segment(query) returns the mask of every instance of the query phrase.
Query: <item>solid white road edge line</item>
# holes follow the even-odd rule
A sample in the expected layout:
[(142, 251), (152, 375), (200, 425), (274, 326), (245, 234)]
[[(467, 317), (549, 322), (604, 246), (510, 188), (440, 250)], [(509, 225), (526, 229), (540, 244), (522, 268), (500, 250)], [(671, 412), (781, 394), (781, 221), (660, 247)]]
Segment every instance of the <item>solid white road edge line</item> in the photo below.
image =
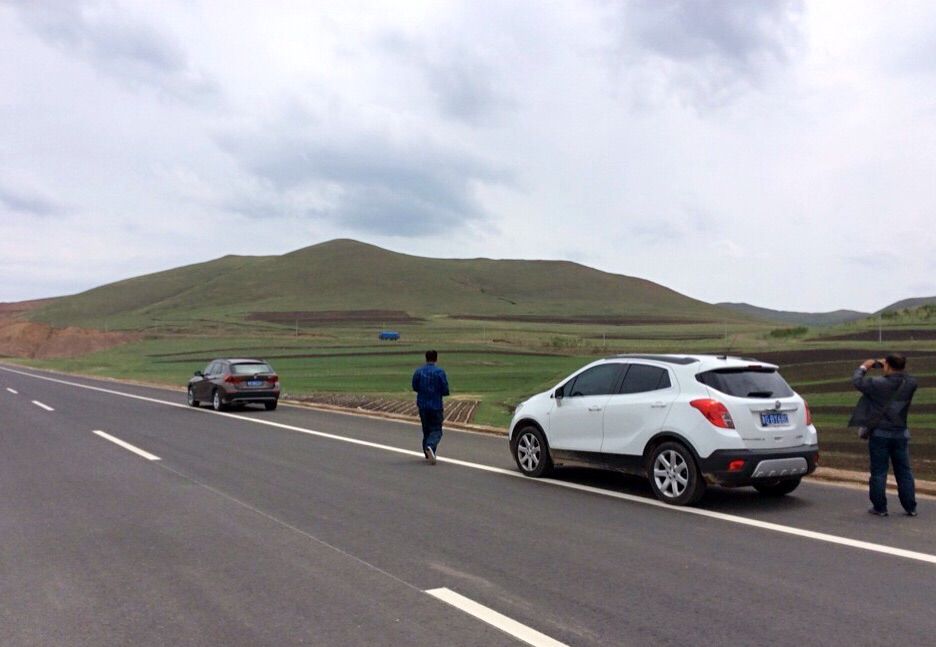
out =
[(152, 461), (157, 461), (161, 460), (159, 457), (136, 447), (120, 439), (99, 430), (94, 430), (93, 433), (146, 459)]
[(45, 410), (51, 412), (55, 409), (39, 401), (33, 399), (32, 403), (37, 406)]
[(15, 390), (11, 388), (7, 387), (6, 390), (12, 394), (17, 394), (19, 393)]
[(430, 595), (457, 608), (466, 613), (534, 647), (567, 647), (565, 643), (557, 641), (535, 630), (455, 592), (447, 588), (438, 588), (425, 591)]
[[(654, 507), (670, 512), (694, 515), (820, 541), (914, 560), (936, 565), (936, 555), (914, 551), (768, 522), (712, 511), (688, 507), (676, 507), (657, 500), (575, 483), (545, 478), (531, 479), (516, 471), (439, 456), (438, 461), (525, 480), (530, 483), (546, 484), (623, 500)], [(422, 452), (361, 440), (276, 422), (202, 408), (195, 409), (184, 403), (172, 402), (34, 374), (0, 366), (2, 370), (46, 381), (172, 407), (176, 407), (206, 414), (223, 416), (248, 422), (406, 455), (423, 457)]]

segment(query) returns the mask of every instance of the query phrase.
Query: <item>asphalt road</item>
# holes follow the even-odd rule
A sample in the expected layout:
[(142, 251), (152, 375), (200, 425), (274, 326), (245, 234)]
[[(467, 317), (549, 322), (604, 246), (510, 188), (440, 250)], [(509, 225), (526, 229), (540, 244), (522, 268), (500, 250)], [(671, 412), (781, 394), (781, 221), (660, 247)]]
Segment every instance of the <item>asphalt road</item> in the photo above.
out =
[[(621, 645), (823, 644), (828, 645), (932, 644), (936, 629), (936, 501), (921, 498), (918, 518), (903, 517), (894, 496), (889, 519), (870, 517), (864, 491), (811, 483), (780, 500), (763, 499), (751, 490), (711, 490), (695, 512), (655, 504), (645, 483), (608, 473), (571, 470), (543, 482), (518, 476), (502, 438), (447, 430), (436, 467), (422, 461), (416, 425), (282, 406), (275, 413), (252, 409), (226, 414), (185, 407), (182, 393), (0, 366), (0, 645), (519, 645), (519, 632), (532, 644)], [(445, 588), (499, 615), (482, 619), (427, 592)]]

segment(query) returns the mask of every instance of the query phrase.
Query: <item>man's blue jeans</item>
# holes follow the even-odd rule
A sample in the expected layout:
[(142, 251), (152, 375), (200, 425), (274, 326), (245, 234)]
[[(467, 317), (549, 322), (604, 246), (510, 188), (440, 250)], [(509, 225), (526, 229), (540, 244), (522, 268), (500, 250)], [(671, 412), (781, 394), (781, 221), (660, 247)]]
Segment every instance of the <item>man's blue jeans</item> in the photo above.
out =
[(443, 433), (442, 427), (444, 416), (443, 410), (419, 408), (419, 412), (423, 433), (423, 440), (422, 445), (423, 449), (430, 447), (436, 454), (438, 445), (442, 437)]
[(869, 497), (876, 511), (887, 511), (886, 490), (886, 482), (889, 462), (893, 464), (894, 473), (897, 484), (900, 503), (906, 511), (914, 511), (916, 507), (914, 479), (912, 475), (909, 454), (909, 438), (891, 438), (876, 436), (872, 433), (869, 439), (870, 472), (869, 487)]

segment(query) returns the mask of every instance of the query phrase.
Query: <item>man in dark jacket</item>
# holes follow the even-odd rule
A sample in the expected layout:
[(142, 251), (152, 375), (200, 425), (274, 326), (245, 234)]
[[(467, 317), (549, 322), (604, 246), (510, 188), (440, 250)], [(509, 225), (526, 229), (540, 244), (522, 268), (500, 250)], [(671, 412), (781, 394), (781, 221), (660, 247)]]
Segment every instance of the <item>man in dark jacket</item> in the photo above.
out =
[[(907, 515), (916, 516), (915, 486), (909, 456), (909, 442), (910, 434), (907, 422), (908, 411), (917, 386), (916, 378), (904, 373), (906, 359), (903, 355), (892, 354), (881, 360), (869, 359), (855, 370), (852, 380), (853, 386), (863, 394), (849, 422), (849, 426), (865, 427), (868, 431), (870, 465), (869, 496), (873, 506), (868, 512), (880, 516), (887, 516), (886, 483), (889, 462), (893, 464), (894, 473), (898, 488), (899, 500)], [(883, 368), (883, 375), (871, 377), (866, 374), (871, 368)]]
[(431, 464), (436, 464), (436, 454), (443, 432), (442, 427), (444, 416), (442, 397), (449, 395), (449, 388), (445, 371), (436, 365), (438, 354), (434, 349), (425, 353), (426, 363), (415, 371), (412, 378), (412, 389), (417, 392), (417, 404), (423, 431), (422, 448), (427, 461)]

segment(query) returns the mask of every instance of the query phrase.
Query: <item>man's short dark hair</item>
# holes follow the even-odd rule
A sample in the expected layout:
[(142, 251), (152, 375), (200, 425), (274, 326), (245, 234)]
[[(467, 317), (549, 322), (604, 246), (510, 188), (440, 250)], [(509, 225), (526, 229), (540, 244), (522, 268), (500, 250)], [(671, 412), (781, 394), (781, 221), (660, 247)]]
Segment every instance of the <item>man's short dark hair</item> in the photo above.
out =
[(894, 370), (901, 371), (905, 369), (906, 363), (906, 357), (900, 354), (888, 354), (885, 359), (886, 363)]
[(429, 350), (425, 352), (425, 357), (427, 362), (436, 362), (438, 358), (438, 354), (436, 350)]

